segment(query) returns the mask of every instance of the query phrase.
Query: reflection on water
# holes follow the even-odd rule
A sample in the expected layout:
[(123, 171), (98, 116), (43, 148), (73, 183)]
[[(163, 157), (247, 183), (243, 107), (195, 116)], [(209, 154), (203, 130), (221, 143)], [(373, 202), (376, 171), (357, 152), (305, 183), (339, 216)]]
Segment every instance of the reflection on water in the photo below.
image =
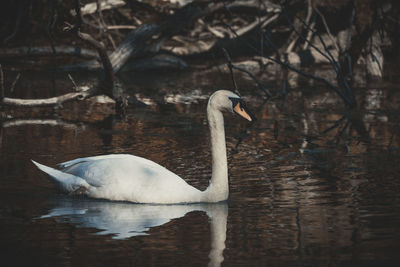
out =
[(206, 212), (210, 219), (211, 237), (211, 250), (209, 254), (210, 261), (208, 266), (219, 266), (223, 260), (223, 251), (225, 247), (227, 217), (228, 213), (227, 203), (175, 205), (161, 205), (139, 204), (105, 201), (86, 199), (60, 198), (53, 202), (55, 207), (51, 209), (49, 213), (40, 217), (41, 219), (54, 217), (61, 222), (70, 222), (76, 224), (80, 227), (93, 228), (102, 230), (96, 234), (105, 235), (113, 234), (113, 239), (125, 239), (136, 236), (147, 235), (150, 228), (163, 225), (174, 219), (180, 218), (193, 211), (201, 211)]
[[(253, 91), (241, 92), (257, 115), (258, 121), (245, 131), (246, 124), (236, 118), (226, 117), (226, 128), (230, 181), (229, 205), (150, 206), (72, 198), (61, 195), (46, 176), (39, 173), (29, 160), (33, 159), (51, 166), (74, 158), (111, 153), (128, 153), (147, 158), (167, 167), (201, 190), (205, 189), (211, 176), (208, 134), (205, 112), (206, 101), (204, 97), (214, 89), (208, 88), (184, 88), (178, 93), (169, 88), (167, 93), (135, 89), (132, 95), (149, 106), (129, 109), (125, 119), (110, 118), (100, 123), (70, 121), (51, 118), (32, 120), (8, 120), (3, 122), (0, 134), (0, 211), (1, 251), (3, 258), (18, 265), (54, 266), (89, 265), (100, 262), (104, 265), (144, 266), (149, 265), (187, 266), (196, 265), (256, 266), (275, 265), (286, 266), (392, 265), (399, 260), (400, 240), (400, 115), (398, 109), (400, 96), (398, 88), (362, 88), (357, 93), (358, 110), (346, 110), (336, 96), (328, 92), (291, 90), (284, 101), (278, 99), (264, 103)], [(162, 88), (163, 80), (156, 80), (154, 88)], [(151, 86), (150, 80), (136, 86)]]

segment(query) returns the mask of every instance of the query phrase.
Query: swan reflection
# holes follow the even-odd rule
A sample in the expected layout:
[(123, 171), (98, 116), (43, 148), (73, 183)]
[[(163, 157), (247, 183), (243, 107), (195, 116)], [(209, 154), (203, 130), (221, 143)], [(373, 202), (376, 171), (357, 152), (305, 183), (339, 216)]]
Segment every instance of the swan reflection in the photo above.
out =
[(201, 211), (206, 213), (210, 217), (211, 240), (211, 250), (209, 254), (210, 261), (208, 266), (219, 266), (223, 259), (223, 250), (225, 249), (226, 231), (228, 208), (226, 203), (174, 205), (132, 204), (134, 203), (115, 202), (87, 199), (62, 198), (55, 201), (54, 208), (50, 210), (48, 214), (42, 216), (39, 218), (48, 218), (53, 217), (63, 222), (67, 221), (75, 224), (79, 227), (94, 228), (101, 230), (95, 234), (105, 235), (112, 234), (114, 239), (125, 239), (136, 236), (147, 235), (150, 228), (162, 225), (174, 219), (182, 217), (188, 213), (194, 211)]

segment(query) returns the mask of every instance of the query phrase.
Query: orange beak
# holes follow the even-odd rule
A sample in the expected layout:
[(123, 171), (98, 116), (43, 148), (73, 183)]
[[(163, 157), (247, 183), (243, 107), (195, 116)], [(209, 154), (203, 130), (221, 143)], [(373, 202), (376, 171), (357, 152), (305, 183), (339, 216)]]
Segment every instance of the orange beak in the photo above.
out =
[(242, 117), (248, 120), (248, 121), (252, 121), (252, 117), (248, 114), (244, 108), (242, 107), (241, 106), (240, 102), (238, 102), (234, 108), (235, 113), (236, 113)]

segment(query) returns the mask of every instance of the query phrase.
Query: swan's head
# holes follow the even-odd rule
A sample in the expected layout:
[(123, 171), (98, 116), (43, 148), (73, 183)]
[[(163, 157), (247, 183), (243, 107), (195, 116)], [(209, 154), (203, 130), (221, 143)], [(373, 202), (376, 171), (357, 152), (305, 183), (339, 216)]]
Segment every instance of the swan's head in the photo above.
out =
[(237, 114), (249, 121), (253, 121), (256, 119), (253, 115), (248, 109), (245, 102), (241, 97), (234, 93), (230, 91), (226, 90), (219, 90), (212, 94), (207, 105), (211, 108), (217, 109), (221, 111), (229, 111)]

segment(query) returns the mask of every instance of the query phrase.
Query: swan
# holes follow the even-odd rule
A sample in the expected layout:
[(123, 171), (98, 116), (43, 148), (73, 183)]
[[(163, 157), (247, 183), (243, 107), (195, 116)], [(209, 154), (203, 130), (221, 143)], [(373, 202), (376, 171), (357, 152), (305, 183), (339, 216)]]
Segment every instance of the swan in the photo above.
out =
[(212, 175), (208, 186), (203, 192), (187, 183), (182, 178), (158, 164), (145, 158), (127, 154), (114, 154), (80, 158), (59, 164), (59, 170), (41, 164), (32, 160), (37, 167), (51, 177), (58, 186), (65, 192), (72, 194), (83, 194), (89, 197), (120, 201), (126, 201), (138, 203), (169, 204), (187, 203), (218, 202), (227, 200), (229, 193), (228, 175), (226, 149), (223, 111), (229, 111), (237, 114), (249, 121), (255, 120), (253, 116), (248, 110), (244, 101), (236, 94), (227, 90), (219, 90), (210, 95), (207, 107), (207, 115), (211, 137)]

